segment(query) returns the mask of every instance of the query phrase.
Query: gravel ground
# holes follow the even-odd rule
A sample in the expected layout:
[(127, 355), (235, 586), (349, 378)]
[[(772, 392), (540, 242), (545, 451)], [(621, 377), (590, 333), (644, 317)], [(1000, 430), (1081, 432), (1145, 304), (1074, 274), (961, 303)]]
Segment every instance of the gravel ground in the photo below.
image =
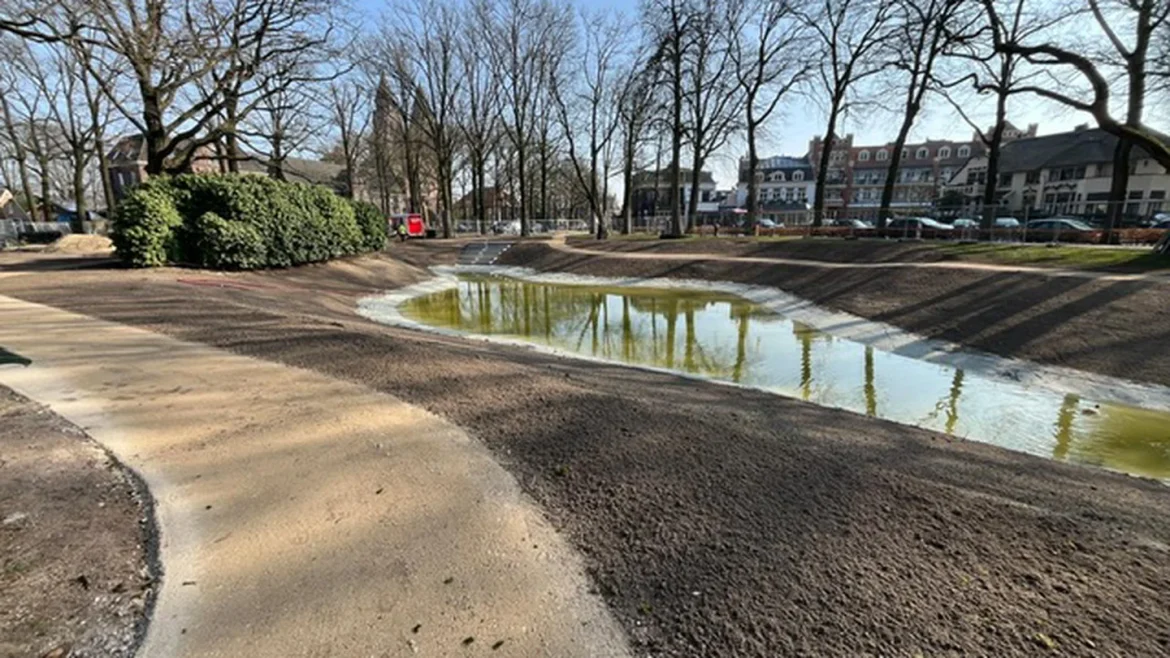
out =
[(968, 345), (987, 352), (1170, 386), (1170, 284), (1145, 281), (1096, 281), (1015, 273), (950, 270), (832, 270), (810, 267), (705, 260), (687, 261), (632, 260), (561, 252), (540, 244), (523, 243), (504, 253), (500, 264), (523, 265), (539, 269), (605, 276), (673, 277), (732, 281), (774, 286), (822, 305), (908, 329), (922, 335)]
[(133, 479), (79, 429), (44, 408), (0, 386), (0, 624), (0, 656), (13, 658), (33, 656), (113, 658), (132, 657), (145, 626), (152, 581), (146, 562), (150, 511), (142, 506)]
[[(361, 293), (361, 286), (335, 279), (325, 266), (308, 278), (301, 272), (230, 276), (234, 286), (179, 283), (185, 272), (95, 272), (28, 276), (0, 280), (1, 292), (360, 382), (391, 393), (451, 419), (485, 442), (585, 557), (593, 579), (643, 656), (1149, 656), (1170, 654), (1170, 489), (1158, 484), (1039, 459), (780, 397), (606, 365), (559, 359), (525, 350), (377, 327), (343, 308)], [(419, 272), (405, 268), (380, 284), (388, 288), (413, 280)]]

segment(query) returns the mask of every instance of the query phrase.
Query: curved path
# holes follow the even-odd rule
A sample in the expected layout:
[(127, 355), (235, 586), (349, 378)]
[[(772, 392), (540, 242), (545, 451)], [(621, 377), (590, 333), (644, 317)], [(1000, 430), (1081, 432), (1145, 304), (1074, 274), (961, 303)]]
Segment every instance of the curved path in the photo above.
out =
[(336, 656), (458, 656), (487, 653), (494, 656), (626, 656), (624, 636), (598, 597), (591, 595), (579, 560), (519, 492), (517, 485), (480, 444), (449, 423), (389, 395), (353, 383), (23, 301), (0, 296), (0, 345), (32, 361), (29, 367), (0, 369), (0, 382), (44, 404), (85, 429), (145, 478), (157, 502), (164, 578), (141, 655), (145, 658)]
[(568, 245), (565, 235), (559, 235), (548, 241), (549, 246), (560, 251), (594, 256), (625, 259), (694, 261), (698, 260), (772, 264), (845, 270), (919, 269), (926, 270), (965, 270), (987, 272), (1025, 273), (1057, 278), (1075, 278), (1104, 281), (1128, 281), (1147, 280), (1159, 282), (1170, 282), (1170, 273), (1121, 273), (1019, 265), (1010, 265), (956, 261), (920, 262), (835, 262), (801, 259), (754, 256), (735, 256), (698, 252), (632, 252), (590, 249)]

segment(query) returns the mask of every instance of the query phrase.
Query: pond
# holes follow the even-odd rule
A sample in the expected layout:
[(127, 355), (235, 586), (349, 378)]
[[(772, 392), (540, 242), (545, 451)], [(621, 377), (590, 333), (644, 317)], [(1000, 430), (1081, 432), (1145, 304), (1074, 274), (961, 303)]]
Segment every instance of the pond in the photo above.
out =
[(625, 288), (539, 283), (501, 276), (461, 275), (455, 287), (405, 300), (398, 309), (402, 316), (418, 323), (464, 333), (512, 338), (599, 359), (660, 368), (765, 389), (820, 405), (830, 406), (1033, 454), (1162, 479), (1170, 478), (1170, 413), (1096, 401), (1023, 384), (1006, 377), (981, 376), (958, 369), (892, 353), (823, 333), (732, 294), (681, 289)]

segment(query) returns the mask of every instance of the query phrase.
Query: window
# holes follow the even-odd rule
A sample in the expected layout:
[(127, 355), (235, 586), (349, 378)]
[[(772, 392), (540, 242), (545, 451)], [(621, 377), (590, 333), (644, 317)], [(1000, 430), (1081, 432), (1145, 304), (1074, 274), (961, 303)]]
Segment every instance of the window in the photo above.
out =
[(889, 158), (889, 153), (885, 150), (879, 150), (876, 154), (876, 161), (887, 161)]
[(917, 150), (916, 157), (917, 159), (922, 160), (929, 158), (929, 151), (926, 147), (922, 147)]
[(1012, 185), (1013, 175), (1010, 173), (1006, 173), (999, 176), (999, 183), (998, 183), (1000, 187), (1009, 187)]
[(901, 159), (904, 160), (908, 160), (909, 158), (909, 150), (904, 148), (901, 152)]
[(943, 146), (939, 149), (938, 156), (941, 159), (946, 159), (951, 157), (951, 151), (950, 147)]
[(798, 170), (793, 173), (793, 181), (799, 182), (804, 180), (804, 172)]
[(958, 148), (958, 157), (962, 158), (966, 158), (970, 156), (970, 147), (965, 145)]
[(1026, 184), (1039, 184), (1041, 181), (1041, 172), (1037, 170), (1038, 171), (1031, 171), (1027, 172), (1026, 177)]
[(870, 160), (870, 152), (867, 150), (861, 150), (858, 155), (858, 160), (864, 162)]

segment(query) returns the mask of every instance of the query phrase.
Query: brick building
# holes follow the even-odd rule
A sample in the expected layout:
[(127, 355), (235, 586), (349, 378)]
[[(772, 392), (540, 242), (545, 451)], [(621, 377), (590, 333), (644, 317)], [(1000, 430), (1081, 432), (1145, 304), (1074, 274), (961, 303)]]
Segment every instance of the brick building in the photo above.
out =
[[(853, 134), (836, 140), (829, 156), (829, 170), (826, 178), (825, 209), (827, 217), (875, 219), (879, 210), (883, 186), (886, 182), (893, 153), (893, 144), (873, 145), (855, 145)], [(891, 209), (896, 216), (922, 214), (931, 210), (942, 189), (973, 158), (983, 157), (986, 148), (976, 132), (968, 141), (930, 140), (908, 143), (904, 146), (899, 168), (897, 172)], [(1033, 123), (1023, 132), (1008, 123), (1004, 137), (1006, 141), (1035, 136), (1038, 126)], [(809, 157), (812, 165), (816, 171), (824, 150), (822, 138), (816, 137), (810, 142)]]

